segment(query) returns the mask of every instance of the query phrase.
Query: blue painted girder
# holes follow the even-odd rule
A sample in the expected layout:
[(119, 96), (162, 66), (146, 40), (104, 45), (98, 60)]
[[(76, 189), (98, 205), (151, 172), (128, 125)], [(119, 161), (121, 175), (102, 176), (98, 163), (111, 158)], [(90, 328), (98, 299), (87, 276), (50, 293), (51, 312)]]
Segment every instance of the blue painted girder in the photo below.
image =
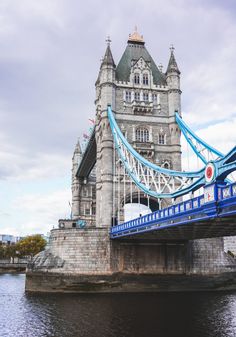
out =
[(236, 145), (231, 151), (222, 158), (214, 162), (215, 168), (216, 166), (216, 181), (224, 181), (227, 176), (231, 173), (236, 170)]
[[(205, 173), (205, 167), (201, 170), (192, 172), (178, 171), (166, 169), (158, 166), (150, 162), (140, 155), (128, 142), (121, 131), (116, 121), (112, 112), (111, 106), (108, 106), (108, 117), (110, 124), (117, 151), (122, 162), (125, 167), (127, 172), (136, 185), (145, 193), (151, 196), (158, 198), (175, 198), (195, 191), (206, 184)], [(192, 178), (194, 181), (187, 186), (175, 192), (171, 193), (161, 193), (161, 194), (151, 190), (141, 182), (137, 178), (133, 172), (130, 168), (127, 161), (122, 152), (119, 145), (118, 139), (120, 140), (127, 150), (131, 153), (134, 158), (148, 168), (152, 169), (156, 172), (165, 174), (169, 176)], [(224, 180), (228, 174), (236, 170), (236, 163), (235, 159), (236, 155), (236, 147), (234, 147), (225, 157), (219, 152), (205, 143), (199, 138), (199, 142), (200, 140), (204, 146), (208, 146), (211, 151), (220, 156), (220, 158), (212, 162), (215, 168), (215, 174), (214, 181)], [(180, 119), (182, 118), (176, 117)]]
[(184, 136), (188, 143), (191, 147), (197, 156), (198, 157), (201, 159), (204, 164), (207, 164), (208, 160), (199, 152), (191, 140), (189, 139), (188, 134), (190, 134), (197, 143), (200, 144), (206, 149), (210, 152), (216, 155), (217, 157), (222, 158), (225, 156), (219, 151), (207, 143), (194, 133), (182, 119), (178, 113), (178, 112), (175, 113), (176, 121), (177, 123)]

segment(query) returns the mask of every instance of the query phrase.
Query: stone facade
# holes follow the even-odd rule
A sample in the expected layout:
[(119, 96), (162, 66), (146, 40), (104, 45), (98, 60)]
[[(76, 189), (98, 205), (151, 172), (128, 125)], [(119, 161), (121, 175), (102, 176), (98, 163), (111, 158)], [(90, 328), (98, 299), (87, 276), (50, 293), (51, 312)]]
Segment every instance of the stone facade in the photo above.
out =
[(37, 266), (37, 270), (71, 274), (77, 272), (81, 274), (105, 274), (110, 272), (110, 249), (108, 233), (106, 229), (90, 228), (83, 229), (75, 228), (68, 228), (64, 229), (55, 229), (51, 231), (49, 246), (49, 250), (38, 255), (33, 264)]
[[(72, 183), (71, 187), (72, 193), (71, 218), (76, 222), (79, 219), (85, 222), (87, 226), (95, 226), (96, 202), (96, 171), (94, 167), (88, 178), (84, 179), (77, 178), (77, 174), (78, 168), (82, 158), (82, 153), (79, 141), (76, 145), (74, 153), (72, 159)], [(59, 227), (66, 222), (63, 219), (59, 221)]]

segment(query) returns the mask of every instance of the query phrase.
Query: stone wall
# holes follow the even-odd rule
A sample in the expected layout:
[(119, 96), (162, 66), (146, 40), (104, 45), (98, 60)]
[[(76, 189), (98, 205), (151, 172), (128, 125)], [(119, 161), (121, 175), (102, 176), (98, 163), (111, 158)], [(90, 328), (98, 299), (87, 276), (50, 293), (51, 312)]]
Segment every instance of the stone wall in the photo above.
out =
[(84, 274), (109, 274), (118, 272), (125, 273), (148, 274), (214, 274), (235, 269), (235, 260), (223, 251), (223, 238), (196, 240), (187, 242), (163, 242), (153, 239), (133, 239), (115, 240), (111, 241), (109, 237), (109, 232), (107, 228), (97, 228), (86, 228), (56, 229), (52, 230), (48, 250), (39, 254), (29, 266), (29, 270), (40, 270), (61, 273)]
[(232, 236), (230, 237), (224, 237), (224, 251), (227, 253), (229, 251), (236, 256), (236, 236)]
[(112, 247), (113, 270), (126, 273), (157, 274), (185, 273), (187, 260), (186, 262), (187, 243), (161, 243), (157, 241), (135, 240), (126, 240), (128, 241), (113, 242)]
[(205, 239), (190, 241), (188, 245), (189, 256), (188, 257), (189, 263), (189, 267), (188, 272), (191, 274), (215, 274), (232, 270), (236, 269), (236, 260), (224, 252), (224, 242), (223, 238), (212, 238), (210, 239)]
[(110, 271), (110, 247), (109, 243), (108, 230), (103, 228), (86, 228), (82, 229), (75, 228), (71, 229), (55, 229), (51, 231), (51, 236), (47, 251), (41, 253), (35, 258), (33, 263), (29, 265), (28, 270), (38, 270), (63, 273), (92, 274), (97, 274), (106, 273)]

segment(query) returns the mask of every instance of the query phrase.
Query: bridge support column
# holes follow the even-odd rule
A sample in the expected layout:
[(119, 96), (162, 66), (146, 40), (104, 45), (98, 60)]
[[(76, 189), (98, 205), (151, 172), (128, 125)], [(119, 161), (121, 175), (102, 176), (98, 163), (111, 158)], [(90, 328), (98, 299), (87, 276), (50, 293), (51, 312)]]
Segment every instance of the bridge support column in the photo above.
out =
[(101, 138), (97, 142), (98, 153), (97, 158), (97, 194), (96, 199), (97, 199), (96, 222), (96, 227), (105, 227), (109, 228), (111, 226), (113, 209), (113, 142), (110, 128), (109, 127), (107, 119), (104, 119), (101, 126), (103, 131)]

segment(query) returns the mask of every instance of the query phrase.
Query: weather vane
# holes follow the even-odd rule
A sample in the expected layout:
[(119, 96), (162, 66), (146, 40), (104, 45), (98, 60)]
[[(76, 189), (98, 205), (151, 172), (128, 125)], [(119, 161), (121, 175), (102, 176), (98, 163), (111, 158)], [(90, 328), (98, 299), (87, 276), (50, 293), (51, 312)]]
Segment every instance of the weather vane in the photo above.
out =
[(172, 43), (170, 46), (170, 50), (172, 54), (173, 53), (175, 49)]
[(110, 45), (111, 41), (111, 39), (109, 35), (108, 35), (106, 39), (107, 45)]

